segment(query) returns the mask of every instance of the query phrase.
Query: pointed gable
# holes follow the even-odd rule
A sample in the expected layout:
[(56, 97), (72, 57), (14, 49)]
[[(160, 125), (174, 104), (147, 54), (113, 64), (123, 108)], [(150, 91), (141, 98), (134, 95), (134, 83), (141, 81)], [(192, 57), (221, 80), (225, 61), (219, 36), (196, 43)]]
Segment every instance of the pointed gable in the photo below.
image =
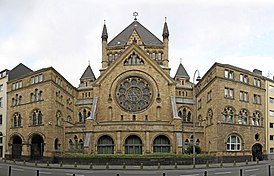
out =
[(25, 64), (20, 63), (20, 64), (13, 68), (9, 73), (9, 77), (8, 79), (9, 81), (17, 78), (23, 75), (33, 72), (31, 69), (24, 65)]
[(137, 21), (136, 20), (133, 22), (120, 33), (113, 39), (108, 43), (109, 48), (110, 47), (121, 46), (126, 45), (131, 34), (136, 30), (136, 31), (140, 37), (144, 45), (153, 46), (162, 46), (163, 44), (164, 43), (160, 40), (153, 34), (143, 26)]
[(187, 72), (181, 63), (180, 64), (175, 75), (175, 78), (185, 78), (189, 79), (190, 78)]
[(136, 30), (134, 29), (128, 40), (127, 45), (129, 45), (133, 43), (137, 43), (139, 45), (143, 44), (141, 38)]
[(82, 76), (81, 76), (80, 80), (85, 79), (90, 79), (95, 80), (96, 79), (94, 74), (90, 66), (90, 64), (86, 69)]

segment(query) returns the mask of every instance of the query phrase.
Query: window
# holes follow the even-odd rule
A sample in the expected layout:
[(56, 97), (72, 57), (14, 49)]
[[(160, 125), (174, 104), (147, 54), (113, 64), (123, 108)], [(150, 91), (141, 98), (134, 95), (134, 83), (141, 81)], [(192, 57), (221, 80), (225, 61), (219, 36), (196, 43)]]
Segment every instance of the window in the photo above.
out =
[(0, 97), (0, 108), (4, 107), (3, 106), (3, 99), (4, 98)]
[(100, 137), (97, 143), (97, 153), (100, 154), (113, 154), (114, 152), (114, 143), (112, 138), (108, 136), (104, 136)]
[(241, 124), (248, 125), (248, 111), (246, 109), (242, 109), (239, 113), (238, 118), (238, 124)]
[(261, 81), (259, 79), (255, 78), (254, 77), (253, 85), (257, 87), (261, 87)]
[(270, 128), (274, 128), (274, 123), (270, 123), (269, 126)]
[(156, 153), (169, 153), (170, 151), (170, 142), (168, 138), (165, 136), (161, 135), (157, 137), (156, 137), (153, 144), (153, 152)]
[(224, 91), (224, 94), (225, 98), (233, 98), (234, 96), (234, 90), (230, 88), (228, 88), (226, 87)]
[(230, 135), (232, 136), (229, 136), (227, 140), (227, 145), (226, 143), (227, 147), (227, 151), (240, 151), (241, 149), (241, 141), (239, 137), (235, 135)]
[(33, 111), (31, 119), (31, 125), (34, 126), (38, 125), (42, 125), (42, 115), (41, 111), (36, 109), (36, 110)]
[(39, 75), (37, 75), (33, 77), (31, 77), (31, 84), (35, 84), (43, 81), (43, 75), (41, 74)]
[(270, 97), (269, 102), (270, 104), (274, 104), (274, 98)]
[(191, 122), (191, 113), (189, 109), (183, 108), (183, 110), (179, 110), (178, 115), (178, 116), (182, 118), (183, 122)]
[(252, 125), (255, 126), (261, 126), (261, 113), (257, 111), (253, 113), (252, 121)]
[(139, 56), (134, 53), (126, 60), (125, 59), (124, 65), (140, 65), (144, 64), (143, 60), (139, 58)]
[(126, 140), (125, 143), (124, 147), (125, 145), (125, 154), (142, 154), (142, 143), (141, 139), (137, 136), (135, 135), (131, 135), (133, 136), (129, 136)]
[(198, 109), (201, 109), (202, 107), (202, 99), (199, 99), (198, 102)]
[(248, 92), (240, 91), (240, 101), (244, 101), (247, 102), (248, 100)]
[(13, 116), (13, 120), (12, 118), (13, 122), (14, 123), (12, 123), (14, 128), (19, 127), (21, 127), (22, 124), (21, 123), (22, 117), (21, 119), (21, 114), (19, 113), (15, 113)]
[(269, 86), (269, 90), (272, 92), (274, 92), (274, 86)]
[(210, 101), (212, 98), (212, 91), (210, 90), (207, 94), (207, 101)]
[(154, 51), (152, 54), (152, 58), (154, 61), (156, 57), (156, 53)]
[(0, 144), (4, 143), (3, 142), (3, 134), (4, 133), (0, 132)]
[(213, 124), (213, 120), (212, 122), (213, 118), (213, 113), (212, 109), (209, 109), (207, 113), (207, 125), (212, 125)]
[(0, 92), (3, 91), (3, 84), (1, 84), (0, 87)]
[(108, 64), (109, 66), (112, 62), (113, 60), (113, 58), (112, 54), (109, 54), (108, 57)]
[(227, 70), (225, 70), (224, 73), (224, 77), (229, 79), (233, 79), (234, 77), (233, 71)]
[(0, 125), (4, 124), (3, 123), (3, 116), (4, 115), (0, 114)]
[(79, 122), (85, 122), (87, 117), (88, 117), (92, 114), (91, 113), (89, 110), (83, 109), (82, 111), (78, 113), (79, 115)]
[(270, 110), (269, 113), (270, 116), (274, 116), (274, 111)]
[(270, 140), (273, 141), (274, 139), (274, 135), (270, 135)]
[(231, 107), (227, 107), (224, 109), (223, 116), (223, 121), (229, 123), (233, 123), (234, 121), (234, 112), (232, 108)]
[(261, 104), (261, 96), (256, 94), (254, 94), (253, 97), (253, 103), (256, 104)]
[(270, 153), (273, 154), (274, 152), (274, 148), (270, 148)]
[(159, 61), (162, 60), (162, 53), (158, 53), (158, 59)]
[(243, 74), (240, 74), (240, 81), (244, 83), (248, 83), (248, 76)]
[(61, 126), (61, 122), (62, 118), (61, 120), (62, 116), (61, 111), (57, 111), (56, 116), (56, 124), (57, 126)]

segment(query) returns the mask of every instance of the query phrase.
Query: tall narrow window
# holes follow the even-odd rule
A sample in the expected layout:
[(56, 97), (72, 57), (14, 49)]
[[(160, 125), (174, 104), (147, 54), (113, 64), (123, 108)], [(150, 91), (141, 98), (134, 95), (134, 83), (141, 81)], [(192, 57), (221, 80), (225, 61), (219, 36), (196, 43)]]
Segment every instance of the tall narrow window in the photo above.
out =
[(226, 107), (223, 112), (223, 118), (224, 122), (231, 123), (235, 122), (234, 121), (234, 112), (232, 108), (230, 107)]

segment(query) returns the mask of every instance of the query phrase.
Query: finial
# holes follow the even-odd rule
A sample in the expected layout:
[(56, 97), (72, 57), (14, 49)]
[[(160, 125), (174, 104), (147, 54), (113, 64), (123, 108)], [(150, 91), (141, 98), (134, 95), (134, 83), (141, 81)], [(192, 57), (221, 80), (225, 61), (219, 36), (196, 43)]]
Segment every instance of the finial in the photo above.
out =
[(104, 26), (106, 24), (106, 20), (104, 18)]
[(138, 12), (135, 11), (133, 14), (134, 18), (135, 16), (134, 20), (136, 21), (137, 20)]
[(88, 64), (90, 67), (90, 60), (88, 60)]
[(165, 17), (165, 22), (167, 22), (167, 17)]
[(180, 64), (182, 64), (182, 58), (180, 58)]

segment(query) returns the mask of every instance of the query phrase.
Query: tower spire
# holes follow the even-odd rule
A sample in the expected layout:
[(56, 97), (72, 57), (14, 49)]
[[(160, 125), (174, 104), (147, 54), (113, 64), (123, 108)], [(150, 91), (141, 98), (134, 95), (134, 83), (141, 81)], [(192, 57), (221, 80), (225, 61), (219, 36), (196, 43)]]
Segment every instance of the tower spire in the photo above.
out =
[(106, 23), (105, 25), (106, 20), (104, 20), (104, 24), (101, 38), (103, 38), (101, 39), (107, 41), (108, 37), (107, 28), (106, 27)]
[(163, 34), (162, 35), (164, 39), (169, 37), (169, 33), (168, 26), (166, 20), (167, 22), (167, 17), (165, 17), (165, 21), (163, 30)]

